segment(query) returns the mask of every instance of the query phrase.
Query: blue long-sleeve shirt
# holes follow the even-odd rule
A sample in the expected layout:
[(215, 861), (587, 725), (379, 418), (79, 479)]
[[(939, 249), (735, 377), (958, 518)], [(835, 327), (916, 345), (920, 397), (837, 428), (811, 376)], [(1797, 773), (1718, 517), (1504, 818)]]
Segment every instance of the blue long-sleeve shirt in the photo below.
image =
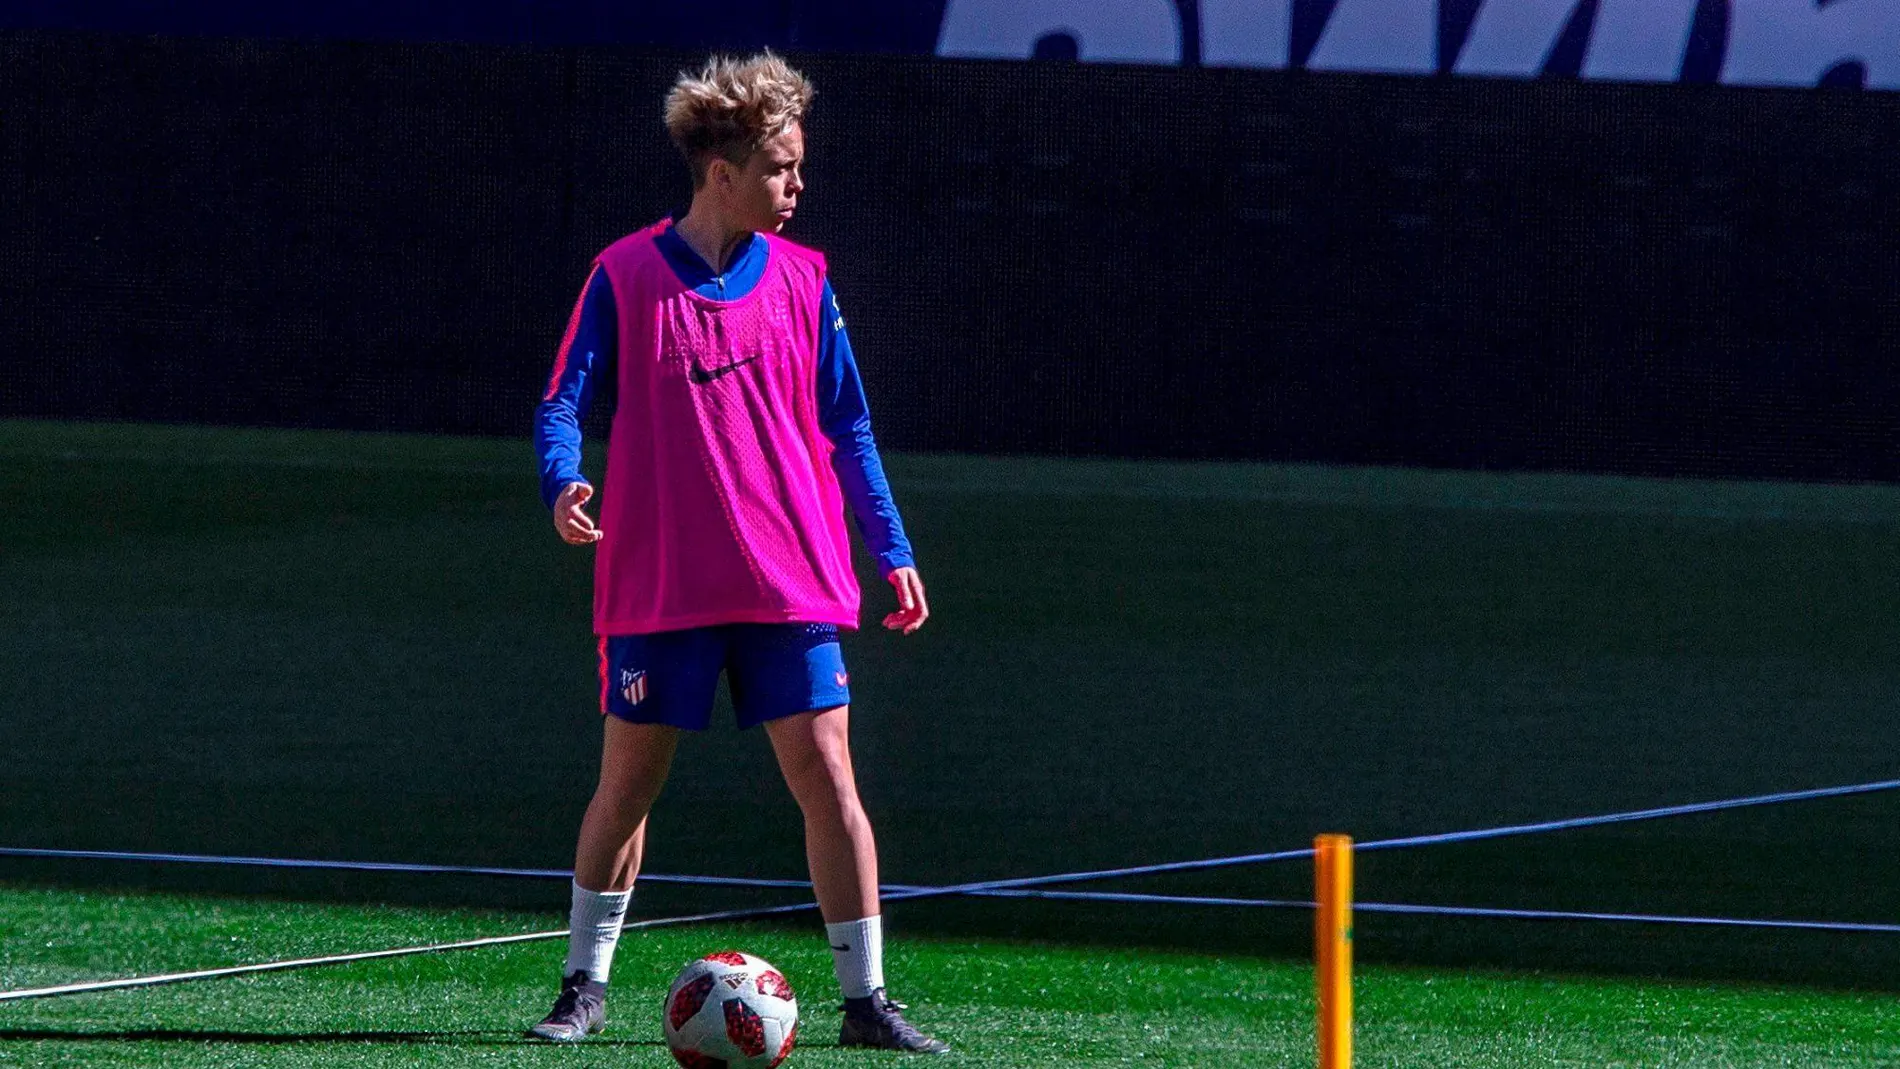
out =
[[(857, 526), (883, 574), (914, 565), (914, 557), (883, 470), (872, 429), (862, 383), (835, 293), (827, 279), (821, 295), (825, 313), (821, 327), (816, 389), (820, 428), (834, 448), (830, 461)], [(611, 375), (617, 355), (617, 309), (610, 282), (603, 270), (595, 268), (578, 303), (545, 397), (536, 410), (534, 441), (539, 460), (542, 498), (550, 509), (564, 486), (585, 480), (581, 472), (582, 416), (589, 406), (597, 376)], [(656, 246), (683, 283), (704, 297), (732, 301), (750, 292), (763, 276), (768, 258), (767, 243), (753, 234), (742, 238), (725, 273), (716, 272), (670, 226), (655, 237)]]

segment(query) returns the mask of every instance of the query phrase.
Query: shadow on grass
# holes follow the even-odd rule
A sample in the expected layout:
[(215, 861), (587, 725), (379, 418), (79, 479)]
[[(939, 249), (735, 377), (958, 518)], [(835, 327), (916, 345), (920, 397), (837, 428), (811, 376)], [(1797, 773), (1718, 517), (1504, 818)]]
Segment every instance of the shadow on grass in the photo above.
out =
[[(0, 1043), (11, 1041), (38, 1041), (177, 1042), (269, 1045), (328, 1044), (539, 1045), (551, 1045), (515, 1031), (477, 1030), (430, 1032), (396, 1031), (346, 1031), (297, 1033), (180, 1029), (142, 1029), (107, 1031), (51, 1029), (0, 1029)], [(662, 1047), (666, 1044), (653, 1040), (603, 1040), (595, 1037), (586, 1044), (591, 1047)]]

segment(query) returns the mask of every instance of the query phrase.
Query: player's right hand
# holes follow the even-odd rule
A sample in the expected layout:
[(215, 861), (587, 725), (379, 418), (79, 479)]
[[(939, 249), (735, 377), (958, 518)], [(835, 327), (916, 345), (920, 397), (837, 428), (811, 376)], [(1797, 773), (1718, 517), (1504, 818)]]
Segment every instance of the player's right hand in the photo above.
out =
[(576, 481), (566, 485), (559, 494), (553, 508), (553, 521), (558, 534), (566, 542), (573, 545), (585, 545), (595, 543), (602, 537), (602, 533), (582, 507), (594, 494), (593, 487), (585, 482)]

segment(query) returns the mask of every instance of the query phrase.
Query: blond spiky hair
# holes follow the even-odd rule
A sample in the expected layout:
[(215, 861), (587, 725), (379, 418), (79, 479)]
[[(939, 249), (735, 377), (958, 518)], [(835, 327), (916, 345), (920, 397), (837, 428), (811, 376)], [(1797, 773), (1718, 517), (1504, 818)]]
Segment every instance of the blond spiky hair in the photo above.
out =
[(739, 165), (764, 143), (802, 120), (816, 92), (808, 79), (768, 49), (745, 60), (724, 56), (712, 56), (697, 75), (682, 72), (666, 99), (663, 118), (669, 134), (691, 167), (695, 189), (703, 185), (711, 158), (715, 155)]

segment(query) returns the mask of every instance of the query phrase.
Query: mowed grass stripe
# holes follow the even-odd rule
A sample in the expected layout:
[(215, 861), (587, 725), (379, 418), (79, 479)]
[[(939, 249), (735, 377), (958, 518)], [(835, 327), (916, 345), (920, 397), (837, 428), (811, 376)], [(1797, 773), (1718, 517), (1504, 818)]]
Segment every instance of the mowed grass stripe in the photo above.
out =
[[(1567, 473), (1505, 473), (1250, 462), (1193, 462), (1088, 458), (982, 457), (894, 452), (886, 456), (893, 476), (921, 492), (1235, 501), (1393, 510), (1429, 509), (1887, 525), (1900, 525), (1900, 486), (1663, 478)], [(533, 457), (525, 440), (382, 433), (0, 420), (0, 456), (75, 461), (127, 461), (147, 464), (307, 469), (338, 468), (533, 478)], [(589, 440), (590, 470), (598, 471), (602, 442)]]

